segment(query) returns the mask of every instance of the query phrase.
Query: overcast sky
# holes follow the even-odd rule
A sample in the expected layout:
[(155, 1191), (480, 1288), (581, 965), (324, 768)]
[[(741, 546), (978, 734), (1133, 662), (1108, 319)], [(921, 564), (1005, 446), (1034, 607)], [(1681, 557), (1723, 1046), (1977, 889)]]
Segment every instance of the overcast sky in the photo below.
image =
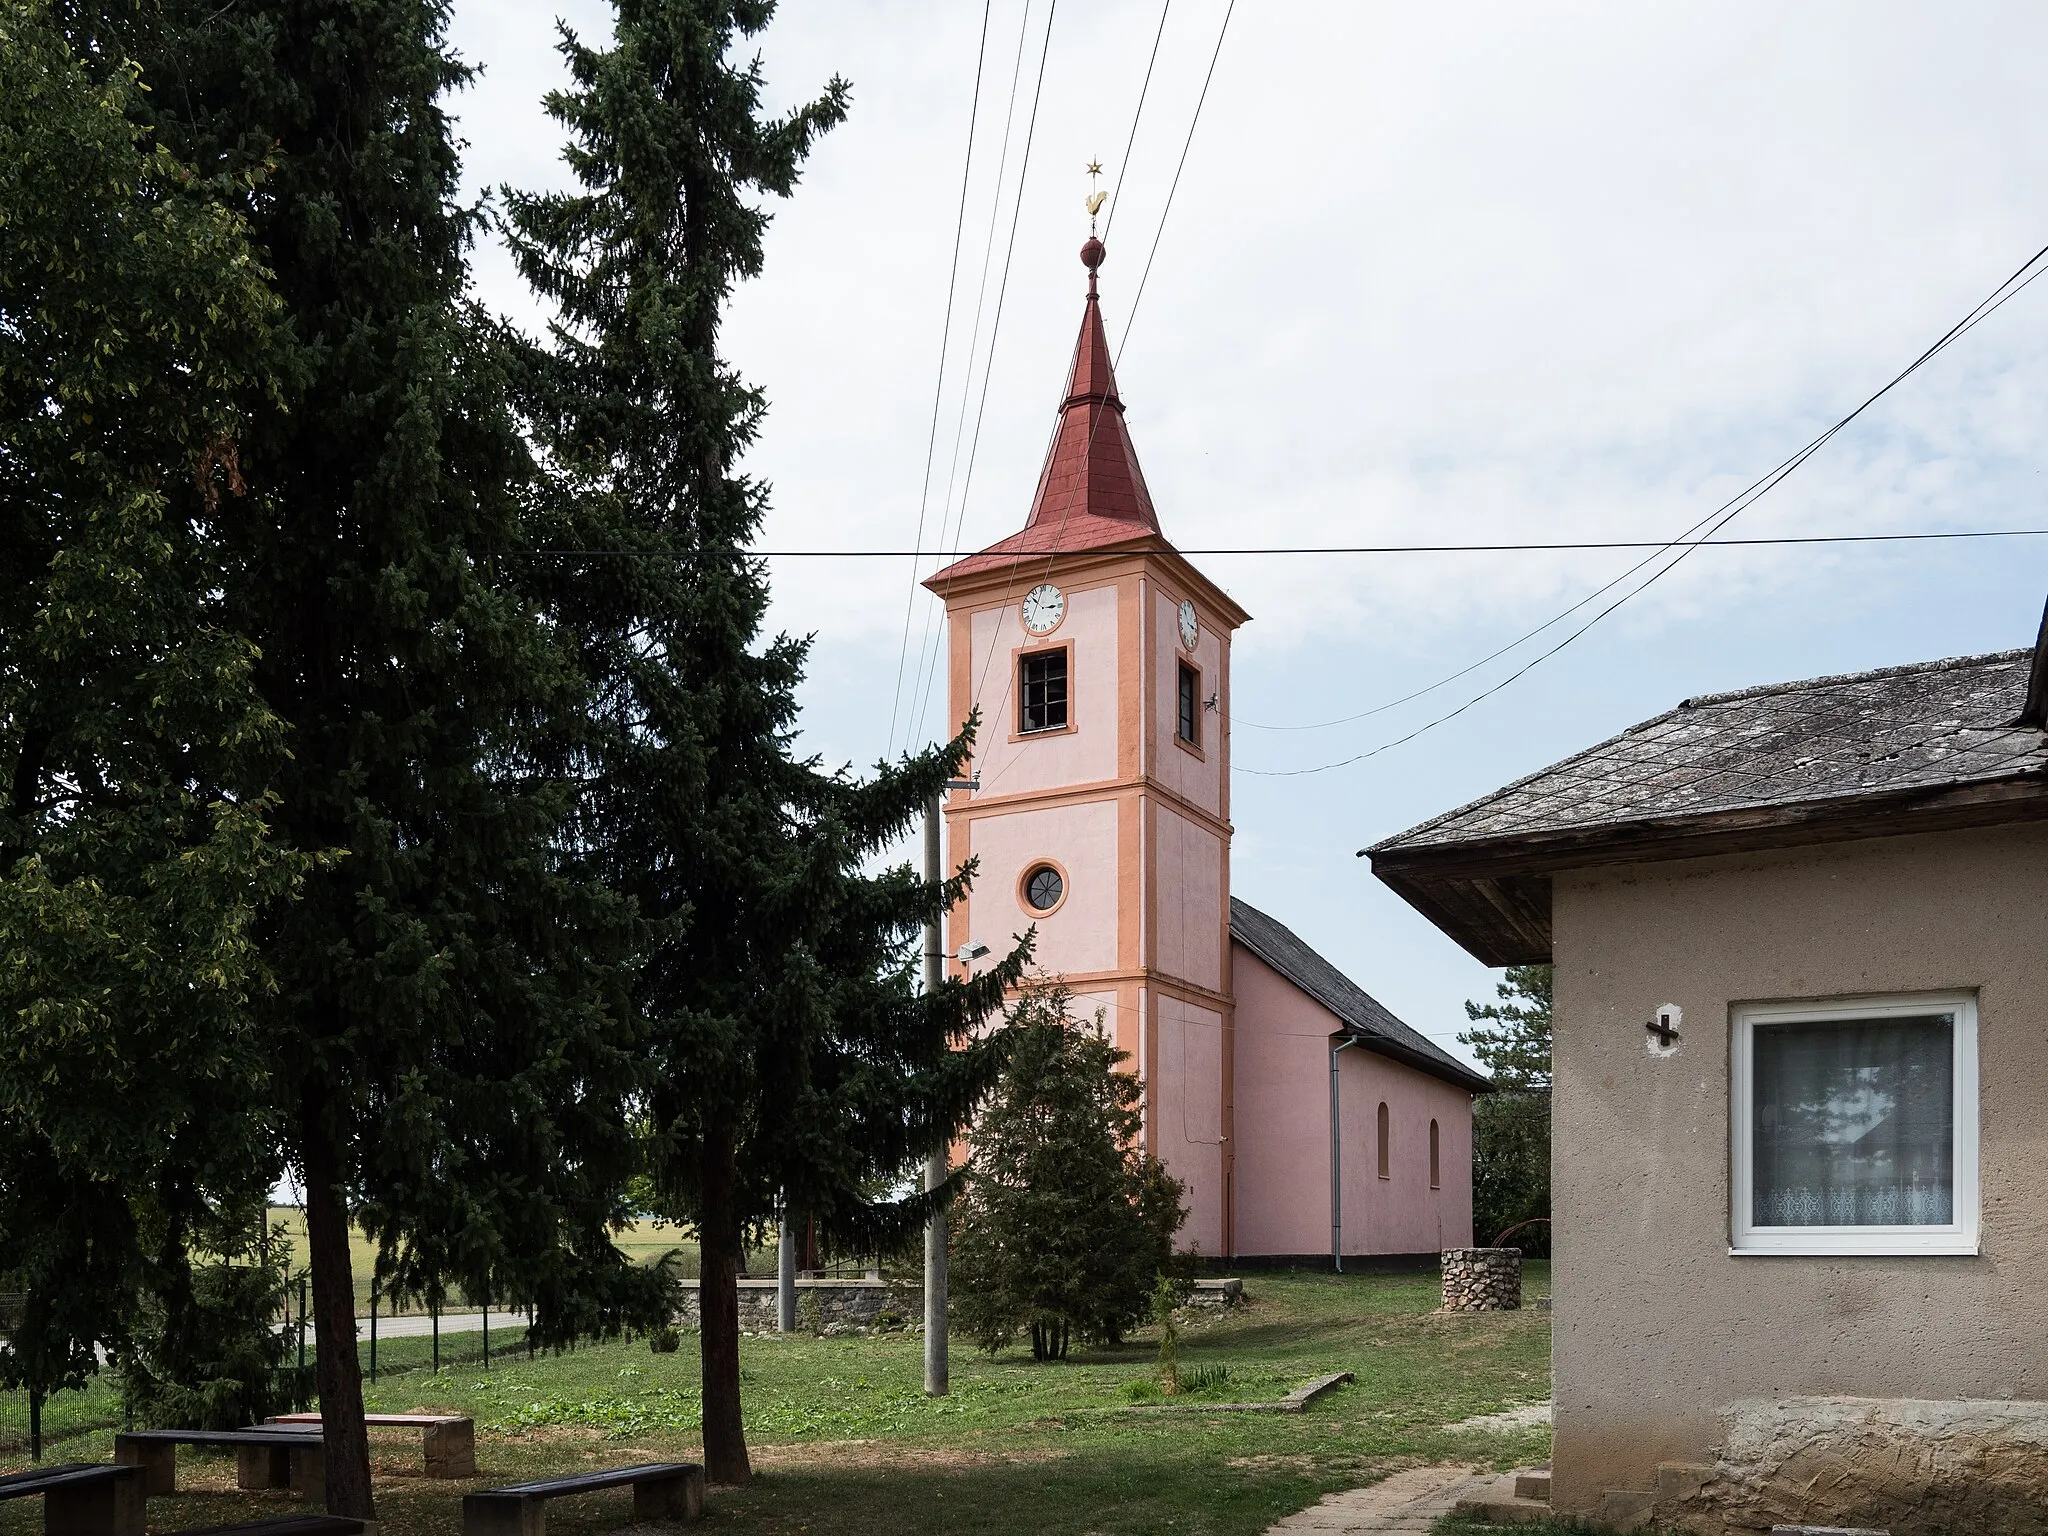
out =
[[(2048, 145), (2038, 101), (2048, 8), (2018, 4), (1408, 5), (1240, 0), (1164, 231), (1160, 216), (1227, 0), (1173, 0), (1132, 155), (1121, 163), (1161, 8), (1156, 0), (1065, 0), (1046, 35), (1046, 0), (993, 0), (925, 546), (981, 547), (1022, 525), (1080, 317), (1087, 162), (1100, 159), (1118, 199), (1101, 285), (1130, 425), (1167, 536), (1182, 547), (1656, 539), (1675, 536), (1862, 401), (2048, 241)], [(1234, 882), (1416, 1027), (1454, 1048), (1463, 999), (1487, 995), (1495, 978), (1375, 882), (1353, 851), (1702, 692), (2028, 644), (2048, 593), (2048, 540), (1703, 551), (1530, 675), (1410, 742), (1341, 768), (1277, 778), (1362, 754), (1472, 699), (1544, 648), (1531, 645), (1408, 704), (1319, 730), (1454, 673), (1575, 603), (1641, 557), (1627, 553), (1201, 558), (1254, 617), (1235, 642)], [(771, 104), (785, 109), (842, 73), (854, 92), (851, 119), (819, 145), (796, 197), (775, 207), (764, 277), (737, 295), (726, 352), (772, 403), (751, 468), (775, 488), (762, 548), (906, 548), (916, 539), (982, 16), (972, 1), (788, 0), (759, 44)], [(1857, 422), (1729, 529), (1729, 536), (2047, 527), (2048, 281), (2027, 290)], [(908, 561), (776, 561), (776, 624), (817, 638), (805, 698), (805, 747), (856, 767), (947, 730), (936, 706), (891, 701), (935, 631), (921, 591)], [(605, 7), (459, 0), (455, 44), (485, 75), (456, 101), (472, 187), (560, 185), (559, 137), (538, 99), (562, 79), (554, 17), (602, 36)], [(500, 252), (475, 258), (479, 292), (508, 315), (539, 321)], [(1024, 154), (1042, 46), (1044, 87)]]

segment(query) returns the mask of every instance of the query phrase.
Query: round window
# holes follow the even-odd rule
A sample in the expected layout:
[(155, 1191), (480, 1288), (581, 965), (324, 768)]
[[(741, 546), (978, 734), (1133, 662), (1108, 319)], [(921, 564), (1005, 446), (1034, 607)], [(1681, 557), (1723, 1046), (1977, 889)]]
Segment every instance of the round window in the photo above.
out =
[(1025, 881), (1024, 890), (1027, 903), (1034, 911), (1049, 912), (1059, 905), (1064, 894), (1063, 879), (1058, 870), (1048, 865), (1041, 865), (1030, 872)]

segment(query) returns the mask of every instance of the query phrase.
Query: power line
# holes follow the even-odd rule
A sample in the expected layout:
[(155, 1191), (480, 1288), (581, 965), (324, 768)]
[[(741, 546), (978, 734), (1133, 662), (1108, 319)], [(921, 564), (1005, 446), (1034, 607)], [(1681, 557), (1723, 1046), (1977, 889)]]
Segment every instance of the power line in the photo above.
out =
[[(1964, 530), (1871, 534), (1841, 534), (1671, 540), (1378, 545), (1174, 547), (1170, 551), (1184, 557), (1373, 555), (1553, 552), (1684, 548), (1703, 549), (1993, 539), (2048, 536), (2048, 528)], [(521, 553), (537, 557), (613, 557), (683, 559), (699, 556), (756, 559), (828, 558), (833, 559), (899, 558), (923, 555), (922, 550), (899, 548), (846, 548), (650, 550), (607, 548), (566, 548), (494, 553)], [(956, 559), (973, 551), (934, 552), (934, 557)]]
[[(1029, 166), (1058, 0), (1051, 0), (1047, 12), (1035, 84), (1001, 279), (998, 288), (996, 311), (991, 326), (989, 349), (984, 362), (982, 385), (959, 503), (959, 521), (963, 526), (992, 377), (995, 349), (1003, 317), (1024, 193), (1028, 180)], [(943, 638), (933, 649), (933, 663), (919, 703), (912, 729), (923, 719), (929, 690), (938, 673), (937, 656), (943, 645)]]
[[(987, 307), (990, 276), (1015, 122), (1015, 111), (1028, 38), (1033, 0), (1026, 0), (1019, 12), (1019, 26), (1004, 117), (1003, 135), (996, 172), (991, 185), (988, 225), (983, 241), (983, 261), (977, 285), (977, 300), (966, 371), (949, 459), (948, 478), (942, 499), (939, 542), (942, 546), (958, 543), (957, 523), (952, 514), (970, 403), (974, 396), (975, 359), (980, 355), (983, 322)], [(924, 713), (926, 659), (933, 642), (933, 618), (928, 604), (919, 640), (919, 666), (911, 688), (912, 713), (908, 732), (915, 735)], [(992, 366), (996, 338), (992, 331), (983, 374)], [(1021, 170), (1016, 195), (1021, 199), (1027, 163)]]
[(1128, 175), (1133, 149), (1172, 0), (1164, 0), (1128, 136), (1124, 156), (1117, 166), (1117, 175), (1108, 214), (1104, 221), (1103, 244), (1107, 245), (1121, 201), (1121, 188)]
[[(1212, 81), (1237, 0), (1230, 0), (1223, 19), (1170, 187), (1125, 325), (1125, 340), (1127, 344), (1172, 205)], [(1117, 359), (1119, 363), (1122, 348), (1120, 344)]]
[[(960, 256), (986, 54), (992, 0), (985, 0), (968, 128), (945, 307), (937, 375), (920, 496), (913, 561), (920, 560), (943, 393)], [(892, 697), (892, 714), (888, 739), (892, 749), (900, 704), (910, 631), (918, 586), (914, 564), (906, 604), (897, 671)]]
[[(1157, 254), (1213, 78), (1236, 2), (1231, 0), (1225, 12), (1183, 144), (1125, 326), (1124, 334), (1111, 361), (1112, 380), (1129, 340), (1152, 265)], [(1078, 481), (1069, 494), (1047, 556), (1045, 580), (1050, 578), (1070, 515), (1081, 489)], [(999, 627), (991, 635), (991, 644), (975, 684), (974, 697), (980, 700), (1001, 631)], [(1108, 412), (1106, 407), (1094, 414), (1083, 452), (1084, 459), (1092, 453), (1093, 441)], [(1021, 550), (1012, 560), (1003, 603), (1007, 606), (1015, 574), (1024, 557)], [(998, 708), (1007, 708), (1009, 691), (1015, 679), (1007, 677)], [(1055, 424), (1055, 443), (1060, 426)], [(1134, 117), (1132, 139), (1137, 128)]]
[[(1346, 758), (1304, 769), (1280, 770), (1239, 769), (1254, 776), (1277, 777), (1307, 776), (1355, 764), (1402, 745), (1456, 717), (1504, 689), (1559, 652), (1666, 575), (1698, 549), (1714, 543), (1713, 535), (1779, 484), (1877, 402), (2047, 271), (2048, 246), (2044, 246), (1922, 353), (1855, 408), (1784, 461), (1691, 526), (1664, 547), (1549, 621), (1485, 659), (1396, 702), (1420, 696), (1515, 648), (1669, 553), (1672, 557), (1559, 642), (1472, 698), (1401, 736)], [(1358, 719), (1394, 706), (1384, 705), (1348, 718)]]

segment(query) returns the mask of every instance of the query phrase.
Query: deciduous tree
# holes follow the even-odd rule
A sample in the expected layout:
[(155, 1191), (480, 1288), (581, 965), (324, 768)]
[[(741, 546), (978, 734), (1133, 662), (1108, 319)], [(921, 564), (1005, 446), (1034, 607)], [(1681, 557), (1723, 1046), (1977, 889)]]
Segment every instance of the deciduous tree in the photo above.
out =
[(0, 1353), (0, 1382), (40, 1394), (90, 1373), (99, 1347), (121, 1349), (157, 1253), (152, 1233), (261, 1196), (275, 1170), (254, 1009), (271, 985), (253, 926), (288, 897), (313, 861), (279, 846), (270, 791), (284, 762), (285, 730), (253, 682), (258, 653), (227, 610), (219, 576), (223, 551), (252, 517), (237, 463), (252, 401), (274, 396), (277, 306), (236, 211), (261, 163), (234, 177), (200, 175), (137, 122), (144, 91), (120, 53), (78, 54), (41, 0), (0, 0), (0, 1266), (26, 1306)]

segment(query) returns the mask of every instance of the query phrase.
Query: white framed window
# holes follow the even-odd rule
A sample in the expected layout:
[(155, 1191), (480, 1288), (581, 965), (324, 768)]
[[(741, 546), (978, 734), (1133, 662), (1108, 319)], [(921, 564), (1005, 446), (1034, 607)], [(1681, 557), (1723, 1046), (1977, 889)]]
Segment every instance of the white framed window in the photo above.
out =
[(1732, 1248), (1735, 1254), (1874, 1255), (1975, 1254), (1979, 1237), (1977, 1021), (1975, 999), (1966, 993), (1737, 1006), (1732, 1012), (1731, 1094)]

